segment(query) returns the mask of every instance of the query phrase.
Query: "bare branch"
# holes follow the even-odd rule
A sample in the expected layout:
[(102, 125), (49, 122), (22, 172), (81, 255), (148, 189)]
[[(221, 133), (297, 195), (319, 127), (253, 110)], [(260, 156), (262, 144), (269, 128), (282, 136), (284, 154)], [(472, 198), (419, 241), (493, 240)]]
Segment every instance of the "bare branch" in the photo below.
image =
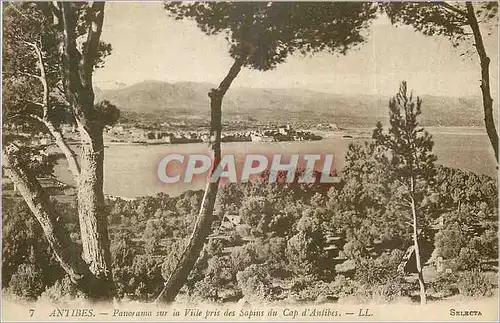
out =
[(25, 44), (33, 48), (35, 52), (37, 59), (37, 66), (40, 71), (40, 75), (36, 75), (24, 72), (20, 72), (21, 74), (37, 78), (42, 83), (43, 91), (43, 100), (42, 104), (43, 110), (43, 115), (45, 119), (48, 115), (49, 88), (46, 75), (46, 71), (42, 52), (41, 48), (37, 44), (32, 42), (22, 41)]
[(411, 205), (410, 201), (402, 197), (401, 200), (401, 202), (396, 205), (407, 207), (411, 206)]
[(400, 183), (403, 187), (405, 187), (408, 192), (409, 192), (409, 188), (408, 185), (398, 178), (395, 179), (395, 180)]
[(41, 49), (36, 45), (33, 47), (36, 53), (38, 60), (38, 67), (40, 71), (40, 80), (42, 84), (43, 88), (43, 103), (44, 107), (45, 107), (43, 115), (45, 119), (48, 115), (49, 92), (48, 81), (47, 83), (46, 73), (43, 56), (42, 53)]
[(40, 80), (41, 80), (41, 76), (39, 75), (34, 74), (25, 72), (16, 72), (20, 75), (22, 75), (34, 78)]
[(46, 127), (54, 138), (55, 142), (59, 148), (63, 153), (68, 163), (68, 167), (74, 177), (76, 182), (78, 183), (80, 172), (80, 168), (77, 157), (76, 153), (70, 148), (60, 130), (55, 127), (48, 119), (37, 116), (38, 115), (29, 114), (28, 117), (38, 121), (46, 126)]
[[(39, 46), (35, 43), (34, 42), (30, 42), (23, 40), (21, 40), (22, 43), (28, 46), (33, 48), (34, 50), (38, 52), (39, 50), (40, 52), (40, 50)], [(38, 53), (37, 54), (38, 56)]]
[(45, 106), (41, 103), (29, 100), (23, 99), (23, 101), (37, 106), (43, 109), (44, 107)]

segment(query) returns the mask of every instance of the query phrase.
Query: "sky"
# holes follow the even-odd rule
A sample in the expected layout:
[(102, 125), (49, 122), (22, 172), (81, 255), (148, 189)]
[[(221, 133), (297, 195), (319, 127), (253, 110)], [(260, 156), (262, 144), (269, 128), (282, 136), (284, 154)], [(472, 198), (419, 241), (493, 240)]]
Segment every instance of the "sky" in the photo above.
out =
[[(427, 37), (408, 27), (393, 27), (386, 17), (376, 19), (368, 31), (367, 42), (357, 49), (340, 56), (325, 53), (303, 56), (299, 54), (291, 56), (274, 70), (263, 72), (244, 68), (232, 85), (238, 87), (277, 88), (303, 88), (332, 93), (349, 94), (394, 95), (401, 80), (407, 80), (409, 88), (419, 95), (459, 96), (479, 95), (480, 68), (477, 55), (469, 43), (454, 49), (448, 39), (439, 37)], [(102, 40), (110, 42), (113, 48), (112, 54), (107, 58), (105, 67), (96, 71), (94, 79), (96, 86), (102, 89), (110, 89), (147, 80), (156, 80), (170, 82), (208, 82), (218, 85), (232, 64), (232, 60), (227, 52), (229, 46), (222, 36), (207, 36), (190, 21), (176, 21), (163, 10), (161, 2), (106, 2)], [(490, 37), (483, 31), (487, 52), (491, 59), (491, 86), (495, 96), (498, 88), (498, 30), (495, 26)]]

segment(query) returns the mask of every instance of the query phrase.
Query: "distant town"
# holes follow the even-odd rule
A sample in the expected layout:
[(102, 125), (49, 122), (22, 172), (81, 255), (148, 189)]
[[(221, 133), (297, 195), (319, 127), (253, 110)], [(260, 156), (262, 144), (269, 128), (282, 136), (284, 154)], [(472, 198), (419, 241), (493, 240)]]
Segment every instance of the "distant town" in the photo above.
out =
[[(209, 133), (206, 129), (202, 129), (191, 131), (184, 130), (166, 131), (155, 129), (141, 128), (129, 125), (120, 124), (104, 129), (106, 143), (124, 143), (147, 144), (171, 144), (194, 143), (208, 142), (210, 139)], [(222, 142), (266, 142), (289, 141), (308, 141), (321, 140), (322, 137), (309, 131), (301, 130), (295, 130), (290, 124), (261, 130), (243, 130), (237, 131), (229, 130), (222, 133)]]
[[(182, 125), (172, 124), (168, 122), (153, 124), (130, 123), (126, 122), (110, 126), (106, 126), (103, 133), (105, 145), (136, 144), (154, 145), (169, 144), (180, 144), (209, 142), (210, 138), (207, 126), (193, 125), (186, 124)], [(321, 123), (313, 125), (308, 125), (307, 129), (295, 129), (293, 124), (279, 125), (272, 124), (256, 125), (253, 129), (249, 128), (241, 129), (238, 125), (230, 124), (223, 127), (222, 142), (272, 142), (295, 141), (317, 141), (332, 135), (343, 138), (353, 138), (347, 130), (331, 123)], [(36, 136), (25, 134), (21, 126), (12, 125), (4, 129), (4, 133), (10, 133), (24, 141), (29, 141), (32, 145), (51, 146), (52, 140), (51, 135), (41, 132)], [(81, 142), (75, 125), (62, 124), (61, 131), (69, 145), (77, 145)]]

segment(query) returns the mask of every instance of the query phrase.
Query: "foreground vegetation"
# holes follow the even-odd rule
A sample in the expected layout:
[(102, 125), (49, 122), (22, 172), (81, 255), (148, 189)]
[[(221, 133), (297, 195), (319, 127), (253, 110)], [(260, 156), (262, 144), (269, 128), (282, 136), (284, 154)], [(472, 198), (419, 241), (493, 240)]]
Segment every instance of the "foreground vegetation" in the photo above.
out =
[[(351, 145), (347, 154), (342, 185), (282, 183), (270, 184), (263, 178), (244, 184), (228, 184), (222, 187), (217, 200), (214, 230), (179, 296), (184, 299), (223, 302), (236, 301), (243, 297), (249, 301), (330, 301), (354, 299), (358, 302), (377, 300), (385, 302), (403, 298), (418, 300), (418, 283), (411, 269), (398, 270), (408, 247), (412, 245), (412, 229), (404, 215), (408, 212), (397, 197), (402, 188), (398, 181), (388, 176), (377, 157), (377, 147), (373, 142), (362, 145)], [(432, 272), (437, 258), (442, 257), (444, 269), (426, 282), (429, 299), (449, 297), (458, 294), (467, 297), (489, 296), (495, 292), (497, 279), (498, 188), (495, 179), (437, 165), (432, 182), (426, 183), (426, 193), (419, 206), (422, 211), (422, 229), (419, 234), (425, 273)], [(108, 200), (113, 276), (117, 298), (150, 301), (156, 298), (177, 261), (191, 232), (202, 196), (203, 191), (189, 191), (177, 197), (160, 194), (131, 201)], [(7, 292), (29, 300), (47, 298), (55, 301), (81, 296), (60, 267), (51, 251), (40, 226), (21, 199), (3, 197), (3, 211), (2, 288)], [(79, 231), (75, 205), (56, 203), (61, 215), (58, 221), (70, 232), (73, 239), (79, 243)]]

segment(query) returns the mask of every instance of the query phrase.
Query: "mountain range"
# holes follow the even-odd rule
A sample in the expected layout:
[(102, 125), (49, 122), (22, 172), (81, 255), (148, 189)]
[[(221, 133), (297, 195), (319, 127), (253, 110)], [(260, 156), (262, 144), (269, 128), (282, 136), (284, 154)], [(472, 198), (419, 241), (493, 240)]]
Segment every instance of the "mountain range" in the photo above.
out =
[[(223, 102), (223, 119), (228, 120), (241, 120), (265, 122), (274, 121), (282, 123), (287, 122), (334, 123), (342, 126), (353, 127), (373, 126), (378, 121), (388, 123), (388, 104), (390, 97), (386, 96), (343, 94), (335, 94), (297, 88), (285, 89), (270, 89), (233, 87), (228, 90)], [(160, 117), (176, 118), (207, 119), (209, 115), (209, 99), (207, 93), (215, 84), (188, 82), (170, 83), (158, 81), (145, 81), (130, 86), (112, 90), (104, 90), (96, 89), (96, 99), (101, 100), (106, 99), (119, 107), (121, 111), (142, 114), (156, 115)], [(435, 96), (421, 94), (422, 108), (421, 123), (425, 126), (483, 126), (483, 115), (481, 97), (457, 97)]]

